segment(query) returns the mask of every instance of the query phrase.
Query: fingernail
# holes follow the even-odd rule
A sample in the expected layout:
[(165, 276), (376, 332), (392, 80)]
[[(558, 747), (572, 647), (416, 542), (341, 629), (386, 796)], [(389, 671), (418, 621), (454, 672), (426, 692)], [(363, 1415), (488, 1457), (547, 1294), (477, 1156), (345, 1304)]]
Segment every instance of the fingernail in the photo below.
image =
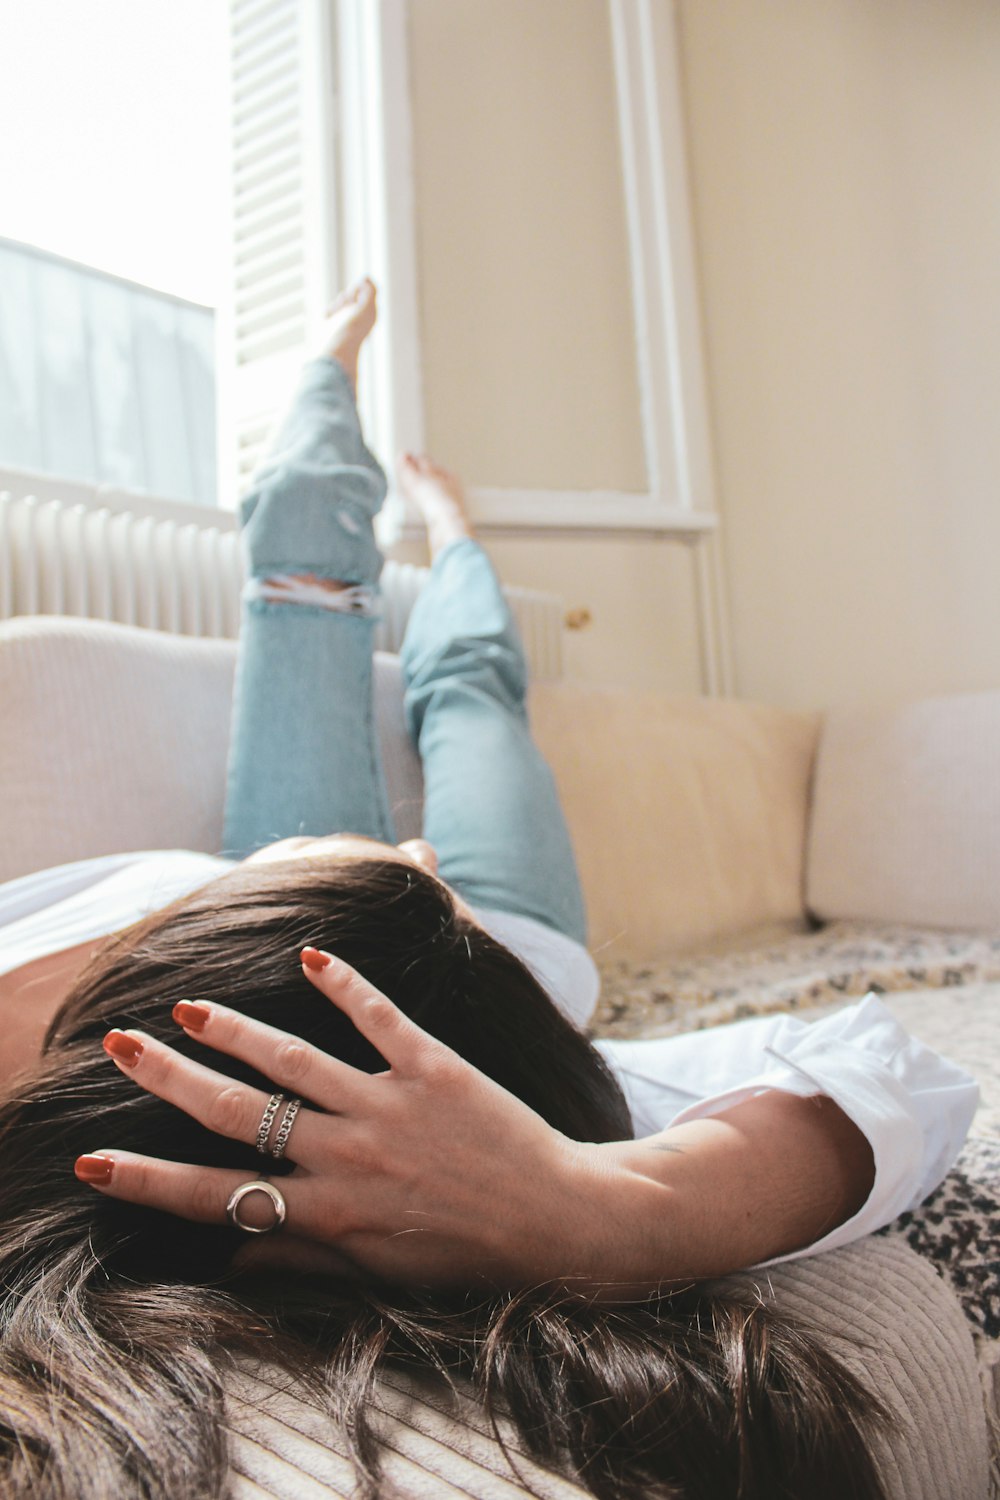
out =
[(74, 1162), (74, 1171), (77, 1178), (85, 1183), (107, 1185), (111, 1180), (114, 1166), (114, 1162), (110, 1159), (99, 1155), (82, 1155)]
[(172, 1009), (172, 1017), (180, 1025), (191, 1032), (200, 1033), (204, 1030), (211, 1013), (207, 1006), (182, 1000), (177, 1002)]
[(301, 961), (307, 967), (315, 971), (319, 971), (327, 967), (331, 961), (331, 955), (309, 946), (302, 948)]
[(112, 1030), (104, 1037), (103, 1044), (105, 1051), (117, 1061), (134, 1068), (143, 1052), (143, 1042), (119, 1030)]

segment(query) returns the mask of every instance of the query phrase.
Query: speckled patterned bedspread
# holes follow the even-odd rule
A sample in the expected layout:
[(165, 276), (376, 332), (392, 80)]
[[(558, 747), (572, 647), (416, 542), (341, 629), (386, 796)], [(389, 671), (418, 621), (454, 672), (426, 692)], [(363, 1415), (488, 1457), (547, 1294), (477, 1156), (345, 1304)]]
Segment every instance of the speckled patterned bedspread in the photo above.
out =
[(842, 922), (815, 931), (749, 939), (738, 947), (648, 965), (610, 959), (602, 964), (602, 998), (591, 1029), (594, 1035), (618, 1037), (663, 1036), (785, 1010), (813, 1019), (874, 990), (912, 1034), (966, 1068), (979, 1080), (982, 1100), (964, 1149), (943, 1183), (915, 1212), (903, 1215), (880, 1234), (904, 1236), (951, 1283), (970, 1321), (986, 1394), (1000, 1414), (1000, 936)]

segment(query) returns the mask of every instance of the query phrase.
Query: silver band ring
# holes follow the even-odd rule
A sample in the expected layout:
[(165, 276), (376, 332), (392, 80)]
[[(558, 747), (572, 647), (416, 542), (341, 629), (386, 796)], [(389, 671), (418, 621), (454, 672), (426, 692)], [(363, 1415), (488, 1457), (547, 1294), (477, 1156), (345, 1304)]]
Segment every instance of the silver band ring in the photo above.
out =
[[(284, 1224), (287, 1216), (287, 1205), (281, 1192), (269, 1182), (262, 1180), (254, 1180), (243, 1184), (234, 1191), (226, 1204), (226, 1214), (231, 1224), (247, 1234), (262, 1234), (271, 1232)], [(263, 1192), (270, 1200), (275, 1212), (275, 1217), (272, 1223), (263, 1227), (257, 1227), (244, 1223), (240, 1218), (238, 1213), (239, 1205), (245, 1197), (254, 1192)]]
[(285, 1096), (280, 1093), (273, 1093), (270, 1097), (263, 1113), (258, 1129), (256, 1140), (256, 1148), (259, 1153), (266, 1154), (269, 1134), (277, 1111)]
[(300, 1098), (293, 1098), (288, 1103), (279, 1128), (270, 1151), (271, 1156), (275, 1159), (280, 1159), (284, 1154), (293, 1125), (303, 1102)]

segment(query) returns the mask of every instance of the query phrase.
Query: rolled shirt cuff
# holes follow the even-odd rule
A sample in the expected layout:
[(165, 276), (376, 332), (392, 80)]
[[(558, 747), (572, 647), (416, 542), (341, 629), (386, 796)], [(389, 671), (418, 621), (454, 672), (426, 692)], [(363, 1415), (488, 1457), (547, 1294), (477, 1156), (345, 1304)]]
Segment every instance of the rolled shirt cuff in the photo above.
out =
[(806, 1247), (755, 1264), (759, 1268), (845, 1245), (890, 1223), (902, 1212), (915, 1208), (937, 1187), (955, 1160), (968, 1133), (979, 1099), (979, 1086), (966, 1071), (910, 1036), (873, 994), (860, 1004), (813, 1024), (800, 1023), (802, 1034), (763, 1049), (774, 1061), (744, 1083), (686, 1107), (669, 1122), (673, 1126), (720, 1113), (761, 1092), (777, 1088), (804, 1097), (822, 1094), (832, 1098), (865, 1135), (874, 1156), (875, 1175), (871, 1192), (858, 1212)]

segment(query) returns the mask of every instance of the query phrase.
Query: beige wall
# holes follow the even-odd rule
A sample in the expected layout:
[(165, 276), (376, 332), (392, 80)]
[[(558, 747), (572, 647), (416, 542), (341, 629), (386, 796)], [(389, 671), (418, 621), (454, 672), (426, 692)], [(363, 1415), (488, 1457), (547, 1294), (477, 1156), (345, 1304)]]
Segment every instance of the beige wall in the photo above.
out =
[[(1000, 681), (1000, 237), (1000, 9), (993, 0), (679, 0), (680, 37), (711, 410), (739, 693), (791, 706), (993, 685)], [(642, 485), (630, 334), (607, 290), (627, 277), (604, 0), (412, 0), (411, 25), (420, 286), (429, 447), (475, 484), (567, 488)], [(698, 681), (690, 553), (677, 543), (536, 538), (489, 543), (510, 579), (554, 588), (595, 615), (592, 628), (569, 641), (571, 670), (584, 677), (695, 692)]]
[[(689, 695), (701, 693), (699, 644), (695, 624), (696, 606), (691, 558), (686, 548), (651, 540), (639, 541), (583, 535), (562, 538), (489, 535), (483, 543), (504, 581), (555, 592), (565, 601), (567, 612), (586, 608), (592, 619), (585, 629), (564, 632), (564, 673), (578, 680)], [(426, 547), (409, 540), (393, 548), (392, 555), (402, 562), (427, 563)]]
[(646, 488), (629, 295), (629, 265), (606, 0), (412, 0), (409, 27), (412, 105), (414, 116), (418, 268), (428, 445), (449, 455), (448, 463), (479, 486), (642, 490)]
[(738, 690), (745, 695), (806, 707), (837, 699), (925, 693), (1000, 684), (1000, 51), (1000, 9), (993, 0), (681, 0), (682, 47), (717, 466), (724, 515)]

